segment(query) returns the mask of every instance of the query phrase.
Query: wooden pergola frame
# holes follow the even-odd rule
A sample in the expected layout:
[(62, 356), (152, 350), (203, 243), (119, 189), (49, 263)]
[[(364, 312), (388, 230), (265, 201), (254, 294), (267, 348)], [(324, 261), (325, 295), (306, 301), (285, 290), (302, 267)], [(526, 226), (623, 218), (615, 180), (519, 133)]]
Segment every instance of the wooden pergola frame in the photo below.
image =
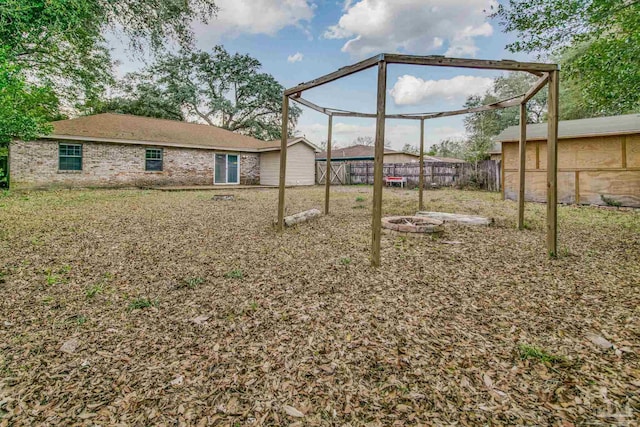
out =
[[(331, 150), (333, 117), (376, 118), (374, 173), (374, 186), (371, 255), (372, 266), (380, 266), (384, 141), (386, 119), (420, 120), (420, 168), (418, 209), (423, 211), (424, 169), (424, 126), (425, 120), (505, 108), (520, 105), (519, 176), (518, 213), (518, 227), (521, 231), (524, 227), (524, 204), (525, 182), (527, 102), (546, 85), (549, 85), (548, 106), (547, 168), (547, 248), (550, 256), (557, 254), (557, 154), (558, 120), (559, 72), (558, 64), (530, 63), (503, 60), (499, 61), (395, 54), (380, 54), (316, 79), (285, 90), (283, 99), (279, 186), (278, 216), (277, 229), (282, 231), (284, 227), (284, 219), (289, 99), (328, 116), (327, 171), (331, 169)], [(387, 64), (400, 64), (529, 72), (540, 77), (525, 94), (482, 106), (451, 111), (414, 114), (386, 114)], [(302, 92), (376, 66), (378, 70), (377, 95), (377, 109), (375, 114), (341, 110), (319, 106), (301, 97)], [(325, 214), (329, 214), (331, 179), (325, 179)]]

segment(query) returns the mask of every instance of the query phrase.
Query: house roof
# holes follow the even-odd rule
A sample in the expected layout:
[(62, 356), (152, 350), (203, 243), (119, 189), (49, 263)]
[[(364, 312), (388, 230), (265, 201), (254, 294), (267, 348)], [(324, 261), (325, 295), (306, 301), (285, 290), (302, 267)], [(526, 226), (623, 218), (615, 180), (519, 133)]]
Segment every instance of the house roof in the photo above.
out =
[[(353, 159), (363, 159), (361, 160), (372, 159), (375, 157), (375, 146), (359, 144), (343, 148), (332, 148), (331, 153), (331, 157), (336, 160)], [(413, 154), (396, 151), (385, 147), (384, 154), (406, 154), (412, 156), (418, 156)], [(316, 160), (322, 160), (326, 159), (327, 151), (323, 151), (316, 154)]]
[[(558, 121), (558, 138), (561, 139), (608, 135), (614, 135), (640, 133), (640, 114), (625, 115), (574, 120)], [(547, 136), (547, 123), (534, 124), (527, 125), (527, 140), (546, 140)], [(498, 135), (495, 140), (502, 142), (519, 141), (519, 126), (511, 126)]]
[[(366, 145), (354, 145), (354, 146), (343, 148), (332, 148), (331, 153), (332, 160), (340, 161), (349, 160), (372, 160), (375, 156), (375, 147)], [(424, 160), (428, 162), (437, 162), (462, 163), (465, 161), (457, 159), (424, 155)], [(420, 154), (409, 153), (393, 150), (385, 147), (384, 155), (403, 154), (418, 159)], [(316, 160), (321, 161), (326, 159), (327, 152), (324, 151), (316, 154)]]
[[(106, 113), (52, 122), (53, 132), (42, 138), (132, 144), (172, 146), (176, 147), (225, 150), (249, 152), (276, 151), (280, 149), (280, 141), (265, 142), (252, 137), (232, 132), (215, 126), (122, 114)], [(305, 138), (291, 138), (287, 144), (291, 145), (302, 142), (310, 146), (315, 152), (319, 150)]]

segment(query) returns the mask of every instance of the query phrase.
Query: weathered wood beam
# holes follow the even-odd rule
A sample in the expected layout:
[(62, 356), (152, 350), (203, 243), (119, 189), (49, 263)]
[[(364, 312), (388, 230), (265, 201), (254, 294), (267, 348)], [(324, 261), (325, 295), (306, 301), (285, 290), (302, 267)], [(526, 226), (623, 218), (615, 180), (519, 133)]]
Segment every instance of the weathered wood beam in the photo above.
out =
[(288, 125), (289, 103), (289, 97), (285, 95), (283, 98), (282, 115), (282, 128), (280, 160), (279, 187), (278, 210), (278, 220), (277, 227), (280, 232), (284, 229), (285, 194), (286, 172), (287, 151), (288, 143)]
[[(332, 115), (339, 117), (344, 117), (367, 118), (377, 118), (377, 114), (373, 113), (362, 113), (346, 111), (338, 110), (333, 110), (329, 109)], [(396, 119), (417, 120), (421, 120), (420, 116), (397, 114), (392, 114), (390, 115), (385, 115), (385, 118), (390, 119)]]
[(420, 148), (419, 159), (420, 163), (419, 168), (419, 205), (418, 210), (423, 212), (424, 208), (423, 202), (424, 180), (424, 149), (425, 127), (425, 120), (421, 118), (420, 127)]
[(559, 90), (559, 71), (552, 71), (549, 75), (549, 84), (548, 107), (547, 117), (548, 123), (547, 148), (547, 247), (549, 256), (553, 257), (557, 256), (557, 162), (558, 124)]
[(549, 74), (545, 73), (540, 79), (535, 82), (527, 92), (523, 95), (522, 102), (525, 103), (535, 96), (548, 82)]
[(387, 63), (381, 59), (378, 63), (377, 104), (377, 112), (375, 142), (374, 173), (374, 187), (372, 225), (372, 236), (371, 259), (372, 266), (379, 267), (381, 263), (381, 230), (382, 208), (383, 176), (384, 143), (385, 137), (386, 94), (387, 74)]
[(332, 115), (328, 115), (328, 134), (326, 154), (326, 164), (327, 170), (325, 186), (325, 215), (329, 215), (330, 203), (330, 196), (331, 178), (332, 180), (331, 171), (331, 161), (332, 139), (332, 125), (333, 119)]
[(555, 64), (520, 62), (508, 60), (489, 60), (475, 59), (449, 58), (442, 56), (422, 56), (398, 54), (384, 54), (384, 60), (388, 63), (437, 66), (463, 68), (488, 69), (514, 71), (521, 71), (537, 73), (556, 71), (559, 67)]
[(316, 105), (318, 104), (312, 103), (312, 102), (300, 97), (291, 97), (291, 99), (300, 104), (318, 112), (325, 114), (330, 114), (329, 109)]
[(522, 95), (518, 95), (517, 97), (514, 97), (494, 103), (482, 106), (450, 111), (428, 114), (421, 117), (424, 119), (431, 119), (443, 117), (459, 115), (478, 112), (487, 111), (506, 108), (521, 104)]
[(302, 83), (295, 87), (285, 90), (284, 94), (287, 96), (299, 93), (325, 84), (353, 74), (372, 67), (376, 65), (379, 61), (381, 56), (379, 55), (349, 66), (341, 68), (334, 72), (323, 76), (308, 82)]
[(526, 102), (523, 102), (520, 106), (520, 121), (519, 158), (519, 182), (518, 205), (518, 229), (523, 231), (524, 227), (525, 192), (525, 182), (526, 160), (526, 136), (527, 114)]

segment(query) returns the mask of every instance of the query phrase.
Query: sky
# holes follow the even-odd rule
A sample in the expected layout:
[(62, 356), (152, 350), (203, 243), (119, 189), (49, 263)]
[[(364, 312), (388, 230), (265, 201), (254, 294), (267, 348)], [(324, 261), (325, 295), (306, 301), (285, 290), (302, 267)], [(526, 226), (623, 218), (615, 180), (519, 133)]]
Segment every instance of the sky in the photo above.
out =
[[(196, 47), (206, 51), (221, 43), (228, 51), (251, 55), (262, 62), (262, 71), (271, 74), (284, 86), (288, 88), (383, 52), (468, 58), (528, 60), (535, 59), (509, 52), (504, 48), (514, 37), (501, 32), (499, 24), (488, 19), (487, 11), (498, 2), (491, 0), (216, 0), (221, 11), (208, 24), (194, 23)], [(461, 108), (467, 96), (484, 93), (491, 86), (491, 79), (501, 74), (497, 71), (411, 66), (390, 64), (388, 70), (387, 90), (387, 110), (388, 114), (433, 112)], [(322, 106), (362, 112), (375, 112), (377, 75), (375, 68), (305, 92), (303, 97)], [(374, 136), (375, 119), (340, 118), (335, 116), (333, 126), (333, 142), (338, 146), (348, 145), (359, 136)], [(459, 116), (425, 121), (426, 148), (445, 138), (464, 136), (463, 117)], [(419, 121), (405, 120), (387, 120), (386, 140), (394, 149), (400, 149), (407, 143), (417, 146), (419, 142)], [(316, 144), (327, 139), (327, 116), (304, 107), (296, 131)], [(120, 75), (141, 68), (141, 62), (133, 60), (122, 47), (120, 41), (112, 39), (113, 56), (121, 62), (117, 71)]]

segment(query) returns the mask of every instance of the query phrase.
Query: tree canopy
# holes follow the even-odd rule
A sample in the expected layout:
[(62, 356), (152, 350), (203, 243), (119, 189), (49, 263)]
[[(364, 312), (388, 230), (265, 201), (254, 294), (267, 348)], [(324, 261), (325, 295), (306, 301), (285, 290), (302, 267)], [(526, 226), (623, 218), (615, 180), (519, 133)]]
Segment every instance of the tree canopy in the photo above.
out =
[(31, 84), (26, 82), (19, 68), (4, 59), (2, 50), (0, 52), (0, 148), (8, 143), (12, 138), (31, 139), (35, 137), (40, 133), (46, 133), (49, 129), (48, 121), (57, 118), (59, 101), (50, 86)]
[(86, 104), (83, 109), (86, 114), (94, 114), (110, 112), (182, 121), (186, 119), (181, 104), (174, 99), (165, 95), (164, 91), (147, 76), (132, 72), (116, 85), (113, 90), (118, 94), (110, 97), (101, 97)]
[[(159, 52), (166, 40), (173, 40), (186, 47), (192, 44), (191, 22), (196, 19), (206, 21), (217, 12), (214, 0), (5, 0), (0, 3), (0, 67), (10, 80), (2, 83), (9, 86), (4, 87), (2, 96), (11, 100), (22, 107), (14, 115), (8, 107), (1, 110), (0, 121), (7, 132), (11, 129), (20, 130), (15, 136), (40, 133), (42, 129), (38, 123), (45, 122), (54, 98), (71, 105), (97, 97), (112, 80), (111, 59), (105, 43), (105, 33), (109, 31), (123, 35), (129, 39), (133, 52), (140, 51), (147, 46)], [(47, 114), (40, 115), (33, 99), (40, 99)], [(14, 123), (9, 128), (5, 122)]]
[[(215, 46), (211, 52), (182, 50), (179, 54), (165, 54), (161, 56), (143, 72), (135, 76), (131, 76), (132, 81), (130, 89), (131, 95), (116, 100), (117, 107), (123, 110), (129, 109), (138, 114), (177, 119), (185, 118), (177, 113), (183, 109), (188, 117), (233, 131), (265, 140), (279, 139), (281, 135), (282, 103), (284, 87), (269, 74), (260, 72), (261, 64), (258, 60), (248, 55), (230, 54), (221, 46)], [(290, 132), (292, 133), (301, 111), (299, 107), (292, 105), (290, 109)], [(146, 111), (142, 108), (146, 105)]]
[(514, 52), (532, 52), (551, 55), (561, 63), (564, 95), (570, 97), (571, 112), (570, 117), (620, 114), (640, 111), (640, 0), (567, 0), (562, 2), (547, 0), (510, 0), (494, 9), (492, 16), (500, 21), (506, 31), (517, 33), (519, 39), (506, 47)]

